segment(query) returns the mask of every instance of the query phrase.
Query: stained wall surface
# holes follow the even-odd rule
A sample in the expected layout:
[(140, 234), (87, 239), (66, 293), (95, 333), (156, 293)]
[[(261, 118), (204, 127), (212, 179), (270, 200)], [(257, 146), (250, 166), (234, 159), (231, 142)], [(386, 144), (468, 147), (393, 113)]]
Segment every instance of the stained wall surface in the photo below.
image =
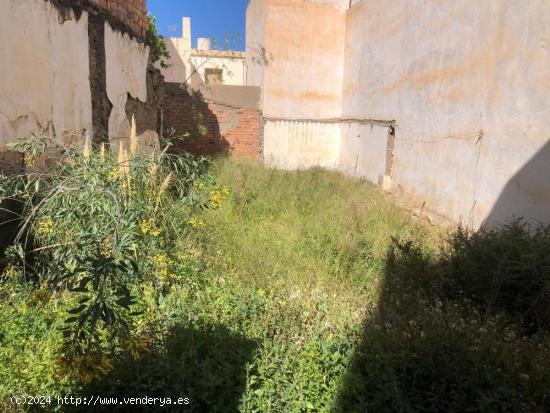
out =
[[(451, 220), (460, 220), (478, 227), (486, 218), (498, 222), (514, 214), (550, 222), (550, 158), (541, 161), (550, 138), (550, 2), (546, 0), (494, 0), (436, 1), (416, 0), (385, 2), (361, 0), (348, 11), (346, 26), (346, 54), (344, 64), (343, 116), (397, 121), (393, 171), (393, 181), (419, 202), (425, 202), (428, 206)], [(506, 202), (500, 198), (505, 192)]]
[[(275, 0), (253, 0), (248, 11), (248, 19), (265, 18), (265, 29), (246, 34), (250, 38), (262, 38), (267, 50), (273, 54), (273, 63), (253, 75), (263, 85), (263, 106), (266, 119), (265, 156), (267, 162), (290, 167), (331, 164), (336, 157), (339, 169), (379, 183), (387, 174), (394, 191), (448, 219), (476, 227), (485, 222), (501, 222), (515, 215), (550, 223), (550, 0), (466, 0), (458, 2), (454, 0), (357, 0), (342, 2)], [(269, 127), (270, 117), (282, 125), (306, 118), (312, 123), (326, 124), (327, 116), (340, 119), (329, 145), (326, 139), (309, 139), (306, 133), (296, 133), (296, 127)], [(395, 147), (389, 151), (388, 125), (395, 123)], [(246, 28), (255, 29), (256, 21), (249, 21)]]
[(34, 0), (0, 0), (0, 83), (0, 152), (5, 151), (6, 144), (35, 134), (48, 136), (62, 141), (67, 144), (79, 144), (85, 134), (95, 134), (108, 128), (106, 136), (113, 138), (129, 135), (129, 121), (126, 109), (128, 98), (134, 98), (134, 104), (147, 101), (146, 77), (149, 51), (140, 37), (144, 28), (145, 4), (144, 0), (134, 0), (124, 3), (118, 0), (83, 0), (78, 2)]
[[(345, 10), (341, 7), (342, 1), (265, 0), (252, 0), (247, 11), (247, 48), (251, 62), (251, 51), (264, 47), (269, 58), (267, 63), (255, 64), (248, 68), (248, 82), (263, 83), (262, 103), (265, 120), (264, 135), (264, 157), (272, 165), (286, 168), (307, 167), (315, 165), (334, 166), (339, 142), (339, 128), (329, 122), (314, 122), (318, 120), (331, 120), (341, 116), (342, 83), (345, 28)], [(288, 153), (282, 148), (296, 148)], [(259, 19), (264, 23), (260, 26), (255, 19)]]
[(65, 22), (60, 22), (60, 15), (58, 10), (48, 2), (33, 0), (0, 0), (0, 62), (0, 143), (0, 151), (8, 142), (27, 137), (32, 133), (43, 133), (50, 136), (84, 132), (92, 129), (92, 117), (88, 52), (88, 15), (84, 12), (78, 20), (73, 13), (67, 14)]
[(105, 40), (107, 95), (112, 105), (111, 113), (109, 119), (109, 138), (114, 139), (129, 136), (131, 125), (126, 113), (126, 106), (128, 95), (142, 102), (147, 101), (146, 77), (149, 52), (149, 48), (143, 44), (134, 41), (128, 35), (112, 29), (109, 24), (105, 22)]

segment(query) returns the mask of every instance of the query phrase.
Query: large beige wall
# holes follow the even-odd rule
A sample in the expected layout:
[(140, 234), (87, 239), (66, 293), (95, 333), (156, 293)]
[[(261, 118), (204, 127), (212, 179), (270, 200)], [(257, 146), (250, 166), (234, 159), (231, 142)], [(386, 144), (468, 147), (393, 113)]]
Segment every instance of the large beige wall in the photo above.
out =
[(341, 113), (342, 79), (343, 70), (341, 64), (344, 55), (345, 13), (340, 8), (333, 5), (304, 0), (268, 0), (265, 27), (265, 46), (273, 59), (265, 69), (263, 110), (266, 117), (296, 119), (338, 118)]
[[(550, 137), (550, 0), (462, 0), (441, 0), (437, 1), (417, 0), (382, 2), (375, 0), (361, 0), (347, 12), (346, 54), (344, 68), (343, 116), (397, 121), (393, 181), (418, 202), (453, 220), (462, 220), (473, 226), (479, 226), (483, 220), (500, 221), (514, 214), (550, 222), (550, 159), (548, 146)], [(347, 144), (340, 148), (346, 152)]]
[[(263, 105), (265, 118), (265, 158), (269, 163), (290, 167), (309, 166), (313, 164), (333, 165), (336, 157), (340, 169), (378, 183), (390, 172), (394, 190), (404, 193), (405, 197), (451, 220), (477, 227), (484, 222), (501, 222), (516, 214), (533, 221), (550, 221), (550, 0), (352, 0), (252, 0), (248, 9), (247, 36), (262, 39), (274, 62), (264, 68), (249, 69), (249, 77), (263, 86)], [(321, 135), (322, 139), (313, 139), (306, 126), (313, 123), (334, 126), (326, 118), (340, 118), (339, 127)], [(392, 157), (388, 155), (390, 124), (395, 124), (395, 146)], [(265, 29), (257, 26), (259, 21), (265, 21)]]
[(32, 133), (62, 136), (75, 133), (80, 134), (92, 128), (92, 117), (88, 49), (88, 13), (83, 13), (78, 22), (73, 14), (62, 23), (57, 9), (48, 2), (32, 0), (0, 0), (0, 90), (0, 151), (8, 142), (27, 137)]

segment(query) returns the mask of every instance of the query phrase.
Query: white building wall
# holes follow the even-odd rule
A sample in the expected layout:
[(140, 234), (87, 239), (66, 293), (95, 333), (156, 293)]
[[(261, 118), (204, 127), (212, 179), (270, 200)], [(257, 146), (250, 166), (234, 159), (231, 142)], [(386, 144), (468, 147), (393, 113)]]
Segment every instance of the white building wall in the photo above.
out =
[(244, 58), (236, 57), (233, 58), (229, 57), (225, 57), (191, 56), (191, 66), (198, 75), (203, 83), (205, 82), (205, 72), (207, 68), (218, 69), (223, 69), (223, 84), (227, 85), (242, 86), (246, 85), (245, 66), (245, 62)]

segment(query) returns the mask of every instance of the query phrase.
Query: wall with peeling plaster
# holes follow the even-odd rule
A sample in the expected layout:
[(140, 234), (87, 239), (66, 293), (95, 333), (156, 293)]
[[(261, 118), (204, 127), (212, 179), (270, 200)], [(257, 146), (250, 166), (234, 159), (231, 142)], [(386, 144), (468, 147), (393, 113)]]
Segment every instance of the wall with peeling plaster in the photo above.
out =
[[(248, 18), (254, 18), (261, 9), (266, 31), (247, 34), (252, 38), (261, 38), (274, 60), (257, 78), (262, 84), (266, 132), (270, 130), (269, 122), (298, 122), (300, 117), (327, 126), (327, 116), (337, 123), (330, 145), (325, 138), (306, 138), (308, 132), (297, 132), (296, 127), (274, 128), (265, 137), (265, 145), (274, 151), (271, 155), (265, 150), (266, 160), (278, 159), (285, 166), (310, 165), (313, 158), (323, 165), (332, 164), (335, 155), (342, 170), (378, 183), (392, 183), (392, 189), (411, 201), (453, 221), (461, 221), (475, 228), (485, 222), (502, 222), (514, 214), (535, 221), (550, 222), (550, 50), (550, 0), (489, 0), (481, 2), (477, 0), (399, 0), (383, 2), (376, 0), (354, 0), (350, 3), (288, 0), (252, 0)], [(395, 147), (388, 155), (389, 133), (395, 121)], [(316, 151), (327, 154), (324, 160), (315, 155)], [(246, 27), (255, 28), (254, 22), (248, 22)], [(329, 155), (325, 149), (335, 150)]]
[(265, 121), (264, 126), (264, 159), (269, 165), (289, 169), (298, 169), (316, 166), (335, 168), (339, 161), (339, 143), (340, 125), (332, 123), (309, 121), (275, 120), (277, 121)]
[(112, 105), (109, 121), (109, 136), (111, 140), (128, 137), (130, 132), (131, 125), (126, 113), (126, 107), (128, 95), (142, 102), (147, 101), (147, 87), (146, 82), (149, 48), (143, 44), (134, 41), (129, 35), (112, 29), (109, 24), (105, 23), (106, 82), (108, 98)]
[[(81, 144), (84, 134), (94, 135), (96, 141), (128, 136), (130, 127), (128, 107), (148, 107), (147, 81), (149, 51), (138, 34), (131, 32), (132, 23), (142, 31), (145, 4), (140, 0), (136, 0), (124, 6), (132, 9), (132, 14), (124, 14), (126, 20), (117, 21), (121, 6), (117, 7), (117, 14), (109, 14), (111, 10), (88, 0), (69, 1), (65, 0), (0, 0), (0, 62), (0, 152), (5, 150), (6, 144), (29, 136), (33, 133), (50, 136), (69, 144)], [(155, 116), (157, 108), (152, 108)]]
[(48, 2), (33, 0), (0, 0), (0, 69), (0, 151), (8, 142), (27, 137), (32, 133), (44, 133), (50, 136), (61, 136), (75, 133), (81, 135), (84, 131), (92, 129), (92, 113), (89, 77), (88, 42), (88, 15), (84, 12), (78, 20), (72, 12), (62, 17), (58, 9)]

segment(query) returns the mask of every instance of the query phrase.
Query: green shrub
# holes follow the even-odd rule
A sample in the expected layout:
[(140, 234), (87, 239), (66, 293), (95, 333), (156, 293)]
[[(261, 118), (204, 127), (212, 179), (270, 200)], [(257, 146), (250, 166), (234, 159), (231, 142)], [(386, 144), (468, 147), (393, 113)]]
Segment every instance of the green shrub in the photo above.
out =
[(488, 315), (504, 311), (511, 316), (518, 317), (521, 323), (528, 331), (533, 332), (540, 328), (550, 329), (550, 226), (529, 226), (519, 218), (506, 225), (490, 228), (484, 227), (476, 231), (468, 231), (460, 228), (449, 236), (448, 241), (438, 253), (417, 242), (394, 239), (387, 271), (405, 273), (413, 288), (422, 288), (440, 299), (470, 299), (474, 305), (480, 306)]
[(439, 251), (417, 240), (404, 241), (394, 238), (390, 248), (375, 316), (368, 320), (349, 369), (342, 384), (334, 411), (351, 412), (367, 411), (486, 412), (545, 412), (550, 408), (550, 376), (547, 314), (548, 302), (545, 286), (548, 282), (547, 264), (550, 241), (547, 227), (530, 228), (521, 221), (515, 221), (507, 226), (470, 232), (460, 229), (451, 234)]
[[(14, 244), (6, 253), (11, 260), (9, 270), (17, 273), (25, 280), (54, 294), (70, 292), (68, 300), (69, 308), (64, 329), (67, 352), (65, 362), (82, 367), (83, 372), (93, 365), (108, 365), (102, 354), (126, 347), (134, 329), (133, 318), (141, 311), (136, 301), (142, 284), (152, 284), (157, 295), (165, 295), (171, 285), (186, 274), (174, 273), (176, 262), (169, 252), (191, 226), (189, 222), (198, 211), (213, 204), (206, 189), (198, 189), (199, 184), (206, 188), (211, 186), (211, 179), (205, 173), (209, 163), (204, 159), (169, 155), (165, 152), (144, 156), (136, 154), (130, 158), (122, 148), (117, 159), (103, 151), (90, 154), (68, 150), (63, 152), (60, 161), (43, 172), (39, 170), (12, 177), (6, 185), (5, 197), (18, 201), (22, 206), (20, 230)], [(40, 157), (47, 148), (45, 140), (34, 137), (12, 147), (26, 153), (27, 159)]]
[(457, 292), (473, 300), (475, 304), (483, 306), (488, 313), (504, 311), (521, 318), (522, 324), (532, 331), (540, 327), (550, 328), (550, 226), (530, 226), (520, 219), (498, 228), (484, 228), (472, 233), (459, 229), (450, 239), (450, 247), (443, 258), (444, 274), (450, 280), (445, 292), (449, 295), (457, 297)]

